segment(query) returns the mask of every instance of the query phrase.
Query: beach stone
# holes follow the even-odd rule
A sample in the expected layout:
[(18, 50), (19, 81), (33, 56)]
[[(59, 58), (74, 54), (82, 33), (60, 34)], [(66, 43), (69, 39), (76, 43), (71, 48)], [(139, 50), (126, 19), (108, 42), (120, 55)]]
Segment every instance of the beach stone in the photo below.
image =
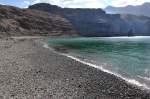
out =
[(150, 92), (146, 90), (143, 90), (135, 86), (131, 85), (127, 83), (123, 80), (115, 76), (89, 66), (85, 65), (67, 57), (59, 54), (48, 49), (43, 47), (43, 43), (39, 43), (45, 41), (45, 39), (36, 39), (28, 40), (30, 39), (20, 40), (16, 40), (10, 39), (4, 40), (0, 39), (0, 95), (0, 99), (57, 99), (150, 99)]

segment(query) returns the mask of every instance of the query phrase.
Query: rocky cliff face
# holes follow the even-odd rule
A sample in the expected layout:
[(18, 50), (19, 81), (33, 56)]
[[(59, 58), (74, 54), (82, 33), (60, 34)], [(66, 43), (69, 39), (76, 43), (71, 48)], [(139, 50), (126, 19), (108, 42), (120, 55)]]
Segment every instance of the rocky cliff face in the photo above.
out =
[(73, 27), (69, 21), (64, 18), (63, 18), (58, 15), (53, 14), (41, 11), (29, 9), (20, 9), (15, 7), (9, 6), (0, 5), (0, 36), (30, 36), (34, 35), (47, 36), (67, 35), (72, 35), (76, 34), (76, 32), (73, 28)]
[(100, 9), (79, 9), (65, 8), (61, 8), (57, 6), (52, 5), (43, 3), (39, 3), (41, 4), (36, 4), (29, 7), (29, 9), (35, 9), (45, 11), (50, 13), (54, 13), (60, 15), (65, 18), (69, 20), (72, 23), (76, 30), (78, 30), (82, 36), (124, 36), (141, 35), (150, 35), (150, 18), (142, 16), (138, 16), (125, 14), (115, 14), (117, 15), (106, 14), (105, 11), (104, 11)]
[(108, 6), (106, 9), (105, 7), (105, 11), (108, 13), (119, 14), (131, 14), (141, 16), (141, 15), (150, 17), (150, 12), (149, 14), (150, 8), (150, 3), (145, 3), (142, 5), (134, 6), (130, 5), (125, 7), (116, 7)]

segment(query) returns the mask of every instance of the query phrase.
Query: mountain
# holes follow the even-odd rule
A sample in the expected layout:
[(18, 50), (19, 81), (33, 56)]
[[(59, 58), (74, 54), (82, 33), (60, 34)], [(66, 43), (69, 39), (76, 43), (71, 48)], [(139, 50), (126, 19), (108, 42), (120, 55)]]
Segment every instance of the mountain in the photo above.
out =
[(139, 36), (149, 36), (150, 34), (150, 18), (145, 16), (139, 16), (127, 14), (107, 14), (101, 9), (86, 9), (76, 8), (78, 9), (70, 8), (62, 8), (55, 5), (48, 4), (44, 3), (41, 3), (33, 5), (26, 9), (21, 9), (16, 7), (0, 5), (0, 36), (27, 36), (31, 35), (37, 36), (35, 35), (45, 36), (49, 36), (72, 35), (78, 35), (78, 31), (80, 34), (80, 36), (134, 36), (132, 35)]
[(144, 3), (143, 5), (133, 6), (130, 5), (125, 7), (115, 7), (109, 6), (105, 8), (105, 11), (109, 13), (118, 14), (122, 14), (122, 13), (126, 14), (130, 14), (139, 15), (137, 16), (141, 15), (150, 17), (150, 12), (149, 14), (150, 8), (150, 3)]
[(29, 9), (33, 9), (40, 10), (59, 15), (69, 20), (73, 25), (78, 32), (79, 30), (80, 35), (85, 36), (132, 36), (134, 35), (139, 36), (143, 36), (150, 35), (150, 18), (148, 17), (142, 16), (138, 16), (127, 14), (114, 14), (116, 15), (111, 14), (107, 14), (101, 9), (84, 9), (76, 8), (78, 9), (70, 8), (62, 8), (55, 5), (48, 4), (44, 3), (40, 3), (30, 6), (29, 5)]
[(73, 27), (71, 23), (67, 20), (66, 19), (61, 17), (61, 16), (50, 13), (45, 12), (31, 9), (22, 9), (11, 6), (0, 5), (0, 36), (27, 36), (32, 35), (49, 36), (66, 35), (72, 35), (76, 34), (76, 32)]

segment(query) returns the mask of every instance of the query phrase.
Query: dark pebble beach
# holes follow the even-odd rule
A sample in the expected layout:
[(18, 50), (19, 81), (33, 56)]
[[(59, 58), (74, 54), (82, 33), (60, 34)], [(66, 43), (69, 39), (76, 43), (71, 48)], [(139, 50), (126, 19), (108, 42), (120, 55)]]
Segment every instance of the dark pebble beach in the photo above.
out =
[(150, 99), (150, 91), (145, 89), (139, 88), (134, 85), (129, 84), (120, 78), (97, 69), (83, 64), (65, 56), (55, 53), (49, 49), (43, 47), (42, 42), (45, 40), (41, 39), (35, 39), (1, 39), (0, 42), (0, 99)]

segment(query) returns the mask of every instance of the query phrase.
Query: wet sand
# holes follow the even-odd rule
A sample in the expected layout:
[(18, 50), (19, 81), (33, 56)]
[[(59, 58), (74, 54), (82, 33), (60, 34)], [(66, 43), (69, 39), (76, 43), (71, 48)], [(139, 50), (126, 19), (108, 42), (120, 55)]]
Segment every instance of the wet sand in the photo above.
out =
[(38, 38), (39, 39), (34, 38), (28, 39), (18, 39), (12, 38), (14, 39), (0, 39), (0, 99), (150, 99), (150, 94), (147, 90), (143, 90), (135, 86), (128, 84), (123, 80), (115, 76), (89, 66), (83, 64), (67, 57), (58, 54), (48, 49), (43, 47), (41, 42), (45, 40)]

